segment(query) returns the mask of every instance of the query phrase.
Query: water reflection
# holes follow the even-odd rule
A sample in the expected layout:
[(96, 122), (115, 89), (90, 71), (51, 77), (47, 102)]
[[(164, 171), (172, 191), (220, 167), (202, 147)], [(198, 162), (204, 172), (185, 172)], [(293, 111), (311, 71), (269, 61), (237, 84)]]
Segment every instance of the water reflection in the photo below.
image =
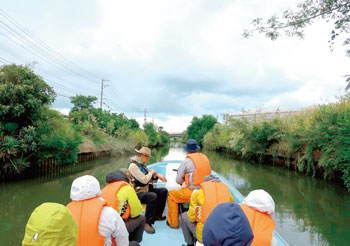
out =
[(345, 188), (339, 185), (310, 177), (300, 174), (294, 171), (288, 170), (275, 166), (263, 166), (242, 161), (233, 160), (230, 156), (213, 152), (206, 152), (213, 169), (225, 177), (234, 185), (238, 188), (243, 195), (247, 195), (251, 190), (258, 189), (263, 189), (269, 192), (275, 201), (276, 205), (276, 213), (275, 217), (278, 232), (292, 245), (347, 245), (350, 240), (350, 198)]
[[(276, 213), (275, 217), (278, 232), (292, 245), (347, 245), (350, 240), (350, 196), (342, 186), (305, 176), (296, 172), (273, 166), (262, 166), (241, 161), (233, 160), (229, 155), (213, 152), (205, 152), (210, 160), (212, 168), (240, 190), (241, 194), (246, 195), (252, 190), (261, 188), (269, 192), (276, 202)], [(19, 182), (0, 185), (0, 239), (0, 245), (20, 245), (24, 234), (25, 225), (33, 209), (44, 202), (57, 202), (66, 205), (70, 200), (69, 196), (71, 183), (77, 177), (88, 174), (96, 177), (100, 182), (102, 187), (106, 184), (105, 177), (109, 172), (128, 166), (130, 156), (123, 156), (114, 158), (106, 158), (84, 163), (61, 170), (59, 177), (48, 176)], [(175, 147), (152, 150), (152, 157), (150, 163), (162, 160), (184, 159), (186, 154), (182, 147)]]
[(186, 153), (182, 147), (178, 146), (179, 147), (173, 147), (171, 148), (171, 152), (167, 155), (162, 158), (161, 157), (161, 161), (178, 160), (182, 160), (186, 157)]

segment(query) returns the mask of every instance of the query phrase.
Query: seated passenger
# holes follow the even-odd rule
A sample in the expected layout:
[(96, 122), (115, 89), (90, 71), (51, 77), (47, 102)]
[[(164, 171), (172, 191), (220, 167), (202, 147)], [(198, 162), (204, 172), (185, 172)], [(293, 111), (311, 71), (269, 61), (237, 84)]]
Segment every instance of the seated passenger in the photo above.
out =
[(195, 139), (188, 139), (184, 147), (188, 154), (185, 159), (180, 165), (177, 172), (176, 181), (181, 186), (185, 181), (186, 187), (182, 188), (179, 190), (170, 190), (168, 198), (168, 219), (167, 224), (172, 228), (179, 228), (179, 212), (178, 204), (183, 203), (190, 203), (191, 193), (192, 195), (193, 190), (199, 189), (202, 182), (204, 182), (205, 177), (211, 174), (211, 170), (209, 161), (206, 155), (199, 153), (200, 147)]
[(212, 211), (207, 218), (204, 225), (202, 235), (204, 246), (249, 246), (253, 240), (254, 236), (248, 220), (243, 211), (239, 205), (231, 202), (228, 202), (217, 205)]
[(139, 244), (142, 240), (144, 230), (144, 226), (146, 221), (145, 216), (140, 214), (142, 210), (142, 206), (133, 187), (130, 185), (131, 179), (126, 175), (131, 173), (125, 168), (109, 174), (106, 177), (107, 185), (102, 189), (101, 193), (101, 197), (107, 201), (107, 205), (113, 207), (120, 215), (123, 219), (125, 223), (127, 229), (129, 233), (129, 241), (137, 241)]
[(247, 217), (249, 221), (254, 235), (254, 239), (251, 245), (254, 246), (273, 246), (278, 245), (277, 240), (273, 237), (273, 233), (275, 226), (275, 221), (271, 217), (275, 211), (275, 204), (272, 198), (268, 193), (261, 189), (259, 190), (255, 190), (250, 192), (246, 198), (244, 199), (242, 204), (239, 204)]
[(73, 217), (70, 211), (64, 206), (60, 204), (54, 203), (43, 203), (34, 210), (31, 215), (28, 221), (26, 226), (24, 238), (22, 242), (23, 246), (35, 245), (40, 246), (44, 246), (48, 245), (53, 246), (75, 246), (77, 242), (78, 238), (78, 226)]
[(154, 224), (155, 220), (165, 220), (166, 216), (162, 216), (166, 202), (168, 192), (166, 188), (155, 188), (152, 182), (158, 179), (158, 178), (164, 182), (167, 181), (164, 175), (158, 173), (154, 170), (149, 171), (145, 164), (146, 164), (148, 160), (151, 155), (151, 151), (148, 147), (143, 147), (139, 150), (134, 150), (138, 153), (136, 157), (132, 157), (129, 165), (128, 166), (128, 170), (130, 171), (135, 189), (138, 197), (142, 204), (146, 204), (146, 211), (145, 215), (146, 219), (145, 230), (147, 233), (154, 234), (155, 230), (152, 225)]
[(113, 208), (109, 207), (104, 199), (99, 196), (101, 196), (100, 185), (98, 181), (95, 177), (89, 175), (85, 175), (74, 180), (71, 187), (70, 198), (73, 200), (67, 206), (78, 224), (79, 228), (79, 233), (77, 246), (97, 246), (116, 245), (120, 246), (137, 245), (139, 244), (137, 242), (129, 243), (127, 230), (123, 221), (119, 214)]
[(204, 223), (207, 217), (216, 205), (226, 202), (234, 202), (234, 199), (229, 191), (229, 187), (221, 182), (215, 175), (210, 175), (205, 178), (205, 182), (200, 185), (201, 189), (193, 191), (190, 203), (189, 210), (185, 212), (180, 215), (180, 223), (183, 233), (186, 242), (188, 246), (194, 245), (195, 240), (201, 242), (202, 242), (202, 232)]

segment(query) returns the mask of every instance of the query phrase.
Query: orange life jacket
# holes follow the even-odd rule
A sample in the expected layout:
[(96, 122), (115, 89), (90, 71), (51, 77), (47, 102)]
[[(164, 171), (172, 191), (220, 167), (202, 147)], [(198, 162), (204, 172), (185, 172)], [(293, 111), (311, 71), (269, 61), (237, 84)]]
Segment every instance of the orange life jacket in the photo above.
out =
[(123, 204), (121, 209), (119, 209), (120, 202), (118, 198), (117, 199), (117, 195), (120, 189), (124, 186), (129, 185), (129, 184), (123, 181), (116, 181), (118, 182), (113, 182), (106, 185), (101, 191), (101, 197), (106, 200), (107, 204), (107, 206), (109, 206), (115, 209), (120, 215), (124, 220), (128, 219), (130, 215), (130, 207), (128, 203), (124, 204)]
[(204, 224), (206, 219), (214, 208), (219, 204), (230, 201), (230, 196), (229, 187), (221, 182), (215, 181), (208, 181), (201, 184), (201, 188), (204, 192), (205, 199), (201, 209), (201, 223)]
[[(94, 198), (86, 200), (78, 201), (73, 201), (66, 206), (71, 212), (79, 227), (78, 236), (77, 246), (103, 246), (105, 242), (104, 241), (105, 238), (99, 234), (98, 227), (99, 223), (100, 215), (104, 206), (108, 205), (103, 199), (97, 198)], [(114, 238), (113, 241), (113, 246), (117, 245), (116, 244)]]
[(247, 217), (251, 226), (254, 236), (254, 237), (253, 241), (251, 245), (254, 246), (270, 246), (272, 241), (273, 233), (275, 227), (275, 223), (273, 219), (267, 214), (256, 210), (252, 208), (251, 208), (245, 204), (239, 204)]
[(192, 173), (186, 173), (185, 176), (185, 182), (187, 186), (191, 185), (195, 186), (199, 186), (204, 180), (205, 177), (211, 174), (211, 170), (210, 165), (208, 158), (204, 154), (197, 152), (196, 153), (192, 153), (187, 156), (186, 158), (190, 158), (194, 164), (196, 170)]

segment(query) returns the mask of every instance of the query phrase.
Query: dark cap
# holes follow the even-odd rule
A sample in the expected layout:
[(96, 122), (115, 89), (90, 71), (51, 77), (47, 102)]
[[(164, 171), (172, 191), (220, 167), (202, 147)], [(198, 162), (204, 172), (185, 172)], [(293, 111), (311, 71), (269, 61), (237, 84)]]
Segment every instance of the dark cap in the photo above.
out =
[(119, 170), (118, 170), (115, 172), (109, 173), (106, 177), (106, 182), (109, 183), (110, 183), (118, 181), (124, 181), (128, 183), (129, 182), (129, 178), (127, 176), (123, 171)]

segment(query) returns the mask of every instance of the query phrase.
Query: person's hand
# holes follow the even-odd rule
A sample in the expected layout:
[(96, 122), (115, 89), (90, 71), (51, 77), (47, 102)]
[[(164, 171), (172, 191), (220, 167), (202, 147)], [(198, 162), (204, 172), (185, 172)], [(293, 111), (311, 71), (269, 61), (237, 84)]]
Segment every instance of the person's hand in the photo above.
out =
[(157, 176), (162, 182), (167, 182), (167, 180), (165, 176), (161, 174), (158, 173)]

